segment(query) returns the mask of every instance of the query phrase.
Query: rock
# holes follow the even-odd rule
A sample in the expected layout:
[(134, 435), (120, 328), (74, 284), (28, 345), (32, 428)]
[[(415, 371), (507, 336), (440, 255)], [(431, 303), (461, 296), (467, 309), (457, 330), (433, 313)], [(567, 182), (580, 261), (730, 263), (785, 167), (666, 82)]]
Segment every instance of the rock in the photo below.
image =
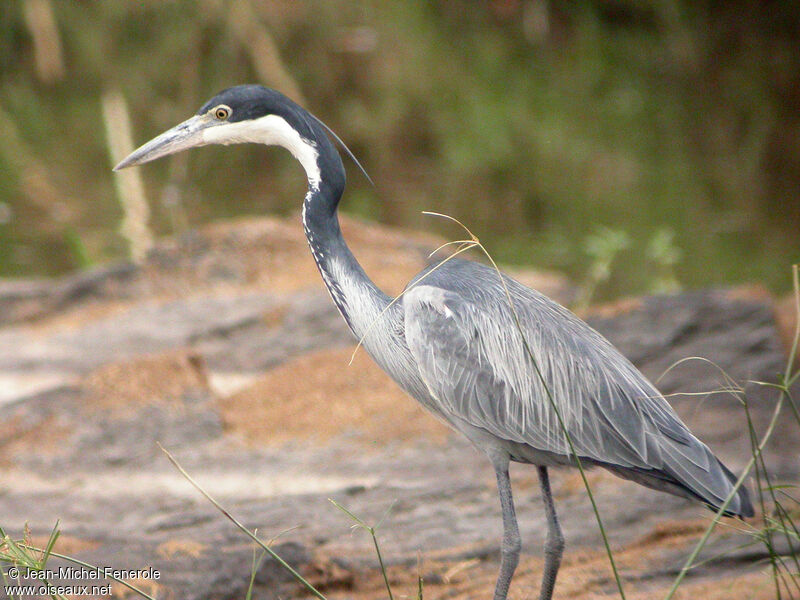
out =
[(78, 303), (107, 299), (118, 295), (120, 289), (125, 289), (138, 274), (137, 266), (129, 263), (116, 263), (95, 268), (62, 277), (56, 280), (0, 280), (0, 325), (4, 325), (40, 319)]
[(245, 295), (231, 295), (219, 297), (201, 297), (163, 302), (145, 301), (89, 322), (42, 331), (39, 326), (14, 326), (0, 332), (0, 376), (17, 383), (19, 391), (7, 388), (0, 400), (12, 400), (31, 390), (35, 392), (75, 382), (80, 376), (102, 365), (142, 355), (190, 347), (218, 338), (224, 338), (239, 329), (258, 326), (263, 314), (275, 307), (276, 300), (268, 296), (250, 293)]
[[(490, 593), (496, 572), (501, 524), (493, 471), (484, 456), (424, 413), (362, 354), (347, 368), (353, 340), (320, 284), (298, 224), (277, 219), (250, 219), (207, 227), (177, 239), (161, 241), (142, 267), (110, 268), (52, 283), (0, 284), (0, 307), (6, 310), (0, 336), (0, 381), (13, 384), (0, 408), (0, 491), (3, 527), (19, 536), (26, 521), (40, 537), (60, 518), (67, 551), (91, 563), (131, 569), (153, 566), (162, 577), (136, 583), (161, 598), (244, 598), (250, 579), (254, 545), (171, 465), (156, 443), (166, 447), (194, 479), (248, 528), (267, 540), (282, 533), (273, 547), (331, 599), (386, 597), (371, 538), (326, 499), (333, 497), (369, 524), (379, 523), (378, 536), (396, 595), (416, 595), (419, 573), (425, 574), (425, 597), (477, 597)], [(770, 298), (737, 290), (717, 290), (642, 298), (591, 312), (588, 319), (654, 380), (673, 362), (701, 354), (737, 378), (770, 380), (783, 369), (784, 356)], [(698, 504), (652, 491), (597, 469), (587, 474), (629, 590), (659, 598), (708, 522), (709, 513)], [(595, 597), (615, 591), (592, 511), (577, 471), (556, 470), (551, 479), (568, 546), (557, 593), (570, 598)], [(738, 547), (752, 539), (734, 527), (721, 527), (702, 557), (718, 557), (692, 570), (686, 589), (689, 597), (720, 598), (720, 579), (729, 579), (752, 596), (765, 587), (762, 546)], [(424, 262), (426, 250), (440, 242), (347, 220), (343, 226), (365, 268), (395, 293)], [(736, 472), (748, 461), (750, 441), (741, 405), (725, 395), (669, 397), (682, 417)], [(519, 597), (538, 586), (545, 527), (535, 470), (514, 464), (511, 470), (525, 552), (514, 586)], [(780, 422), (765, 456), (774, 481), (798, 481), (799, 426), (787, 417)], [(692, 360), (673, 369), (657, 384), (665, 393), (702, 391), (720, 387), (716, 369)], [(255, 574), (254, 599), (301, 597), (303, 592), (272, 559), (263, 561)], [(775, 405), (773, 391), (752, 389), (750, 408), (756, 431), (762, 431)]]
[[(0, 325), (43, 321), (66, 311), (76, 318), (95, 301), (123, 303), (184, 298), (194, 295), (214, 295), (234, 289), (239, 293), (256, 291), (278, 293), (296, 292), (310, 288), (323, 289), (316, 267), (309, 253), (299, 214), (287, 219), (268, 217), (245, 217), (209, 224), (175, 237), (158, 240), (141, 267), (123, 262), (99, 267), (67, 275), (54, 280), (0, 280)], [(443, 241), (432, 235), (402, 231), (342, 215), (341, 220), (343, 232), (356, 256), (360, 256), (364, 267), (387, 292), (395, 294), (426, 264), (428, 254)]]
[[(775, 308), (775, 317), (787, 356), (790, 352), (797, 334), (798, 320), (798, 301), (793, 293), (784, 297), (777, 302)], [(796, 365), (800, 368), (800, 352), (796, 357)]]
[(213, 439), (221, 434), (222, 426), (203, 366), (194, 355), (182, 353), (138, 359), (128, 363), (109, 365), (87, 375), (79, 386), (59, 388), (4, 406), (0, 406), (0, 422), (6, 424), (7, 432), (0, 444), (4, 457), (20, 467), (33, 469), (44, 464), (49, 469), (58, 468), (71, 469), (80, 463), (80, 470), (100, 470), (104, 467), (143, 464), (161, 456), (156, 441), (177, 449)]
[[(746, 398), (750, 405), (753, 424), (759, 435), (763, 435), (778, 395), (775, 389), (759, 385), (755, 382), (777, 383), (786, 366), (787, 357), (775, 317), (774, 302), (766, 292), (746, 287), (723, 290), (711, 290), (647, 297), (597, 309), (586, 316), (588, 322), (605, 336), (667, 395), (670, 402), (686, 420), (693, 432), (729, 463), (750, 445), (746, 435), (748, 427), (740, 399)], [(768, 446), (766, 452), (775, 477), (795, 477), (799, 466), (792, 453), (800, 454), (800, 425), (792, 419), (781, 419), (773, 437), (784, 447)], [(733, 384), (740, 386), (743, 393), (732, 394), (726, 391)]]
[[(718, 389), (722, 385), (720, 369), (736, 381), (743, 382), (748, 379), (774, 381), (775, 375), (785, 368), (785, 354), (777, 329), (772, 301), (768, 296), (754, 297), (741, 289), (701, 291), (647, 297), (590, 312), (585, 317), (589, 323), (606, 337), (639, 368), (653, 379), (659, 379), (659, 389), (666, 394), (677, 392), (700, 392)], [(701, 360), (685, 360), (696, 356), (714, 362), (715, 366)], [(664, 373), (679, 361), (683, 362)]]

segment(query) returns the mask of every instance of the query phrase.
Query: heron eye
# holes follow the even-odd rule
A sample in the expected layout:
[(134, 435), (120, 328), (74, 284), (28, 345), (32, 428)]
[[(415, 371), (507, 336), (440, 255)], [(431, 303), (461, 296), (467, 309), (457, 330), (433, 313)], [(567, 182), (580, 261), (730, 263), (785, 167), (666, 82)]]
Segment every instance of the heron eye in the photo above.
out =
[(213, 111), (215, 118), (219, 120), (225, 120), (229, 117), (231, 113), (231, 109), (225, 105), (221, 105), (216, 107)]

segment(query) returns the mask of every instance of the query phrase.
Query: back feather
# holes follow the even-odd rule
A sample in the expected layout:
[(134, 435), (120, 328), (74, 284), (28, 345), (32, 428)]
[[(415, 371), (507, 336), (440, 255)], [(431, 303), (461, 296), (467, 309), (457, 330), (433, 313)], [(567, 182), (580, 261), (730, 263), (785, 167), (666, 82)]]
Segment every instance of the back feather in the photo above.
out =
[[(406, 339), (423, 379), (441, 412), (460, 418), (502, 440), (526, 445), (540, 451), (566, 456), (571, 455), (561, 424), (548, 396), (548, 389), (579, 456), (622, 475), (667, 492), (693, 497), (718, 508), (732, 489), (733, 476), (701, 441), (694, 437), (656, 388), (602, 336), (568, 310), (548, 298), (504, 276), (534, 361), (526, 351), (497, 272), (477, 262), (450, 260), (417, 284), (412, 283), (403, 298)], [(743, 486), (728, 507), (731, 514), (750, 516), (753, 510)]]

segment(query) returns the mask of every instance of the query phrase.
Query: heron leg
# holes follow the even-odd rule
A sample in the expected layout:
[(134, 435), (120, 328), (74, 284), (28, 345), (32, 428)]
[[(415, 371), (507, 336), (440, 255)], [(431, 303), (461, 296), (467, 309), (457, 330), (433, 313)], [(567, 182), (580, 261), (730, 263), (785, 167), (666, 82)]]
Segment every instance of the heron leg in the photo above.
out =
[(494, 595), (494, 600), (506, 600), (511, 580), (518, 563), (521, 549), (521, 543), (512, 495), (508, 466), (509, 462), (507, 457), (504, 461), (496, 461), (494, 465), (495, 469), (502, 511), (503, 529), (503, 537), (501, 549), (501, 559), (500, 570), (497, 580)]
[(548, 472), (546, 466), (537, 466), (538, 473), (548, 526), (548, 531), (544, 545), (545, 557), (545, 562), (540, 596), (540, 600), (551, 600), (565, 544), (563, 536), (558, 520), (551, 491)]

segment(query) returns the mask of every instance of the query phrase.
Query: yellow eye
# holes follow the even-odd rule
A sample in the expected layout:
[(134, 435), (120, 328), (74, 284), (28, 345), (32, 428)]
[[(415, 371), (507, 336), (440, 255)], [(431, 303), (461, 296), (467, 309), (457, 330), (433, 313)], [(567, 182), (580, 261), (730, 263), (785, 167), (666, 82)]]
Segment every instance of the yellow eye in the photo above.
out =
[(231, 115), (231, 110), (228, 106), (224, 105), (220, 105), (213, 109), (214, 117), (218, 120), (225, 120)]

